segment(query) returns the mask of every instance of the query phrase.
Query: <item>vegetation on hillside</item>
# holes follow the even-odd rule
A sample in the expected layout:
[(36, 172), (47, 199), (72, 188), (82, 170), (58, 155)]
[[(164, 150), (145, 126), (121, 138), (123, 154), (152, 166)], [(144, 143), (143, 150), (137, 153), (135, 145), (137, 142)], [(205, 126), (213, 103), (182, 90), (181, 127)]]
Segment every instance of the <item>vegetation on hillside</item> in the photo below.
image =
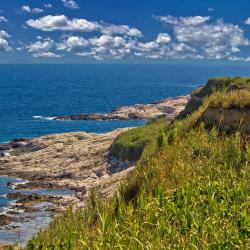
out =
[(199, 88), (198, 90), (193, 92), (193, 95), (203, 98), (211, 95), (216, 92), (221, 91), (227, 92), (235, 90), (245, 89), (250, 90), (250, 78), (246, 78), (236, 77), (232, 78), (228, 77), (222, 77), (218, 78), (213, 78), (209, 79), (207, 83), (203, 88)]
[[(230, 134), (225, 134), (214, 127), (208, 130), (204, 123), (198, 123), (200, 116), (209, 105), (217, 105), (227, 108), (232, 105), (248, 107), (243, 100), (248, 100), (248, 79), (234, 78), (232, 92), (225, 91), (224, 87), (215, 91), (210, 91), (215, 86), (211, 82), (220, 80), (209, 80), (210, 87), (205, 86), (200, 95), (207, 96), (202, 104), (196, 112), (182, 120), (178, 120), (170, 123), (163, 120), (154, 122), (143, 127), (132, 130), (122, 135), (115, 141), (116, 149), (111, 149), (123, 159), (128, 159), (131, 148), (137, 148), (135, 156), (139, 152), (142, 158), (138, 161), (136, 169), (112, 199), (108, 201), (102, 200), (93, 190), (86, 209), (75, 211), (69, 210), (62, 216), (56, 219), (47, 230), (43, 231), (27, 244), (27, 249), (186, 249), (250, 249), (250, 139), (236, 131)], [(244, 86), (244, 98), (238, 99), (243, 92), (238, 91)], [(151, 144), (155, 150), (149, 150)], [(242, 104), (237, 100), (242, 100)], [(209, 93), (213, 93), (211, 97)]]
[(250, 91), (249, 91), (242, 89), (243, 90), (230, 91), (232, 92), (224, 93), (218, 92), (211, 96), (209, 103), (209, 107), (213, 108), (228, 109), (239, 109), (237, 110), (244, 109), (250, 109)]
[[(140, 159), (140, 158), (144, 158), (149, 157), (155, 154), (157, 147), (161, 144), (160, 140), (163, 140), (164, 132), (167, 128), (170, 123), (170, 121), (165, 118), (162, 118), (155, 121), (150, 122), (144, 126), (138, 127), (130, 130), (118, 136), (115, 140), (113, 144), (110, 149), (110, 155), (114, 156), (119, 159), (122, 160), (136, 161)], [(157, 139), (158, 136), (158, 141)]]
[[(191, 99), (187, 104), (183, 112), (181, 112), (178, 118), (184, 118), (196, 111), (199, 107), (203, 105), (204, 102), (207, 98), (219, 93), (219, 97), (218, 95), (217, 98), (222, 98), (226, 99), (225, 94), (237, 91), (244, 91), (244, 94), (245, 93), (249, 92), (250, 88), (250, 78), (244, 78), (236, 77), (232, 78), (228, 77), (223, 77), (219, 78), (213, 78), (209, 79), (207, 83), (204, 87), (200, 87), (194, 90), (192, 94), (191, 95)], [(248, 97), (247, 93), (244, 97)], [(236, 99), (235, 97), (234, 100)]]

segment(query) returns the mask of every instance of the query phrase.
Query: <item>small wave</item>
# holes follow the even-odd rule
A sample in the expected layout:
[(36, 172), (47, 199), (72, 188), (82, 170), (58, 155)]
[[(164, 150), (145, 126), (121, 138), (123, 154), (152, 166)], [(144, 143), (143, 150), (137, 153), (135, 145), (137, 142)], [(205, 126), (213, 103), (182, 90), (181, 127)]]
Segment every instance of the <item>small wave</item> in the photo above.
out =
[(186, 86), (189, 88), (196, 88), (200, 86), (201, 85), (195, 84), (191, 84)]
[(23, 185), (27, 183), (29, 183), (29, 181), (27, 180), (20, 180), (22, 179), (15, 181), (17, 182), (12, 183), (13, 188), (16, 188), (17, 185)]
[(18, 185), (23, 185), (27, 183), (29, 183), (29, 181), (27, 180), (25, 180), (18, 178), (17, 177), (16, 181), (12, 182), (10, 186), (12, 190), (13, 188), (15, 190)]
[[(10, 203), (6, 203), (3, 207), (0, 208), (0, 215), (7, 215), (11, 207), (11, 204)], [(13, 203), (14, 206), (16, 203)]]
[(14, 183), (14, 184), (18, 185), (22, 185), (30, 182), (27, 180), (23, 180), (25, 181), (19, 181)]
[(58, 117), (52, 117), (38, 116), (34, 116), (31, 118), (35, 119), (46, 120), (53, 120)]

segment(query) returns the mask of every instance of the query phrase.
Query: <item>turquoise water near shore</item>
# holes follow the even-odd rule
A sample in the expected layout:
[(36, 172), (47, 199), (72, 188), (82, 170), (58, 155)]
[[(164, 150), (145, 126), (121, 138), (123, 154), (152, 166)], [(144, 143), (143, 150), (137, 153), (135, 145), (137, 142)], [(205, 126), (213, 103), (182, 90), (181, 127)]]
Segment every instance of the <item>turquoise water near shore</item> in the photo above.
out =
[(193, 88), (206, 82), (207, 78), (214, 76), (222, 76), (226, 75), (233, 76), (237, 75), (246, 76), (250, 74), (250, 69), (249, 65), (213, 64), (198, 63), (188, 64), (152, 64), (130, 65), (114, 64), (106, 65), (102, 64), (96, 65), (0, 65), (0, 142), (8, 141), (14, 138), (28, 138), (53, 133), (73, 131), (102, 132), (109, 131), (121, 127), (135, 126), (144, 123), (139, 121), (135, 122), (121, 121), (53, 121), (49, 118), (57, 116), (82, 113), (103, 112), (108, 112), (119, 106), (140, 103), (146, 103), (158, 100), (163, 98), (189, 94)]

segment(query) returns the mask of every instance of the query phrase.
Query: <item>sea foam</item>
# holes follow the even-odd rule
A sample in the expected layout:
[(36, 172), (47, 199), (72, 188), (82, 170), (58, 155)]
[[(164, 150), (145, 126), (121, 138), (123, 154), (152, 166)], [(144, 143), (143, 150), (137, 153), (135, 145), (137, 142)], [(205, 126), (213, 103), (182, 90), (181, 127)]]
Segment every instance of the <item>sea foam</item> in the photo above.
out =
[(53, 117), (39, 116), (34, 116), (31, 118), (35, 119), (46, 120), (53, 120), (58, 117)]

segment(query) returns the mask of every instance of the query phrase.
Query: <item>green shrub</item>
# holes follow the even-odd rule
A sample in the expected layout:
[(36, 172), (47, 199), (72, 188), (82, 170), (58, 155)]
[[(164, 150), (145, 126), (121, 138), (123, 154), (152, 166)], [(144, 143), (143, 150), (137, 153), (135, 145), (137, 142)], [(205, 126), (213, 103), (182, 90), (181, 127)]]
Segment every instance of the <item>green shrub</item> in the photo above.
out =
[(237, 91), (233, 91), (226, 93), (224, 93), (218, 92), (211, 96), (209, 103), (209, 107), (215, 108), (228, 109), (249, 109), (250, 107), (250, 90), (235, 90)]
[(204, 87), (199, 89), (195, 92), (194, 91), (194, 95), (198, 96), (202, 98), (209, 96), (214, 93), (217, 92), (229, 91), (239, 89), (246, 89), (250, 90), (250, 78), (246, 78), (236, 77), (232, 78), (228, 77), (222, 77), (220, 78), (213, 78), (209, 79), (207, 83)]
[(170, 121), (164, 118), (163, 118), (150, 122), (144, 126), (138, 127), (130, 130), (122, 134), (116, 138), (110, 149), (110, 155), (122, 160), (136, 161), (140, 159), (144, 151), (144, 157), (148, 157), (154, 154), (157, 149), (157, 145), (158, 136), (160, 135), (164, 136), (164, 132), (167, 128), (170, 123)]
[[(220, 93), (220, 97), (229, 92), (233, 92), (232, 93), (236, 90), (240, 90), (248, 92), (250, 91), (250, 78), (246, 78), (236, 77), (233, 78), (227, 77), (219, 78), (210, 78), (204, 87), (200, 87), (194, 90), (191, 96), (192, 96), (191, 100), (188, 102), (184, 110), (179, 114), (178, 118), (182, 118), (181, 119), (185, 118), (189, 115), (198, 110), (203, 104), (205, 99), (216, 93)], [(239, 101), (237, 105), (241, 105)], [(249, 97), (245, 95), (246, 99), (247, 98)]]

